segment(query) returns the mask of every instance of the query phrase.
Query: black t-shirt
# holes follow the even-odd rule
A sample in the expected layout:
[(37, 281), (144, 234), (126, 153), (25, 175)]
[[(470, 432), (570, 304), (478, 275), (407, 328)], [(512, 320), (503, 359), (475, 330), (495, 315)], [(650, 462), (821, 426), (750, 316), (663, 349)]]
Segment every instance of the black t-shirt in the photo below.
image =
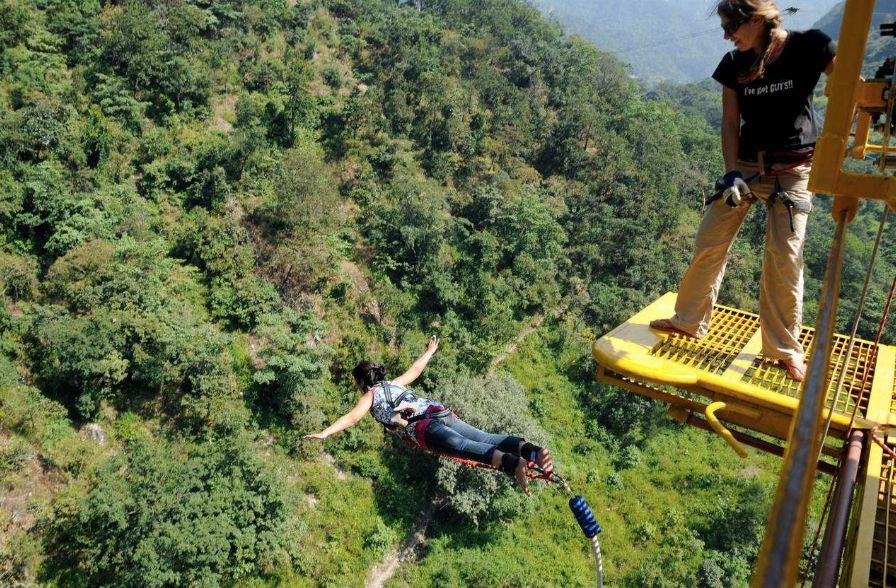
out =
[(758, 150), (771, 152), (813, 146), (817, 137), (816, 117), (812, 105), (813, 92), (821, 74), (835, 56), (836, 44), (825, 33), (814, 29), (803, 32), (789, 31), (780, 55), (773, 63), (767, 65), (764, 76), (746, 84), (738, 82), (738, 76), (749, 69), (756, 57), (755, 51), (732, 51), (724, 56), (711, 77), (737, 93), (742, 124), (740, 133), (738, 158), (755, 161)]

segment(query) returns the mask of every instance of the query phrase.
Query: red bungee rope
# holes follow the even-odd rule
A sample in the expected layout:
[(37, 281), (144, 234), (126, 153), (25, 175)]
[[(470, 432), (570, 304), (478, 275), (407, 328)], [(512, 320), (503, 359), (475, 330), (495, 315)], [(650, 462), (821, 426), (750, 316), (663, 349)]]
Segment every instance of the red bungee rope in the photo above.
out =
[[(491, 465), (463, 458), (440, 453), (430, 450), (430, 453), (440, 458), (450, 460), (467, 466), (494, 471), (500, 471), (499, 469)], [(527, 462), (528, 469), (526, 475), (530, 479), (539, 479), (552, 482), (555, 476), (553, 471), (549, 472), (545, 472), (533, 462)]]

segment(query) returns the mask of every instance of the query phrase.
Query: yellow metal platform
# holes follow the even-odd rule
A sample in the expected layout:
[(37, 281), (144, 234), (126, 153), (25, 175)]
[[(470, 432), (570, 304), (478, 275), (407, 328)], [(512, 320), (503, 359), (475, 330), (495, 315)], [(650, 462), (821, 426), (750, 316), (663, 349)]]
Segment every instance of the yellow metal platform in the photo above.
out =
[[(893, 456), (874, 443), (870, 443), (866, 455), (865, 466), (861, 472), (853, 512), (853, 531), (851, 535), (841, 585), (853, 587), (896, 587), (896, 487), (896, 461)], [(892, 451), (896, 446), (896, 440), (890, 439), (885, 443)]]
[[(762, 355), (759, 317), (754, 314), (718, 305), (714, 311), (712, 327), (705, 338), (696, 339), (653, 331), (647, 326), (651, 320), (672, 317), (676, 294), (668, 293), (594, 343), (593, 354), (598, 364), (597, 379), (670, 403), (678, 412), (705, 413), (708, 406), (700, 401), (700, 397), (725, 404), (714, 412), (722, 420), (780, 439), (787, 439), (791, 419), (799, 403), (800, 384), (789, 378), (784, 370)], [(827, 406), (834, 411), (831, 421), (831, 436), (843, 438), (857, 401), (862, 398), (855, 423), (857, 428), (869, 428), (877, 424), (888, 424), (893, 395), (896, 348), (880, 345), (875, 364), (871, 363), (872, 342), (856, 340), (848, 362), (844, 362), (849, 337), (837, 335), (830, 365), (831, 373)], [(801, 338), (808, 355), (812, 353), (813, 329), (803, 328)], [(835, 389), (844, 365), (846, 372), (840, 393), (836, 395)], [(864, 379), (864, 394), (859, 393)]]
[[(784, 370), (762, 355), (759, 316), (720, 305), (715, 306), (712, 327), (705, 338), (696, 339), (653, 331), (647, 326), (651, 320), (673, 316), (676, 294), (668, 293), (594, 343), (593, 355), (598, 364), (596, 379), (669, 403), (671, 413), (682, 421), (729, 435), (725, 440), (737, 447), (740, 441), (780, 455), (783, 446), (751, 435), (756, 432), (786, 441), (802, 387), (787, 376)], [(860, 472), (842, 586), (896, 587), (896, 459), (877, 445), (868, 442)], [(896, 347), (881, 345), (872, 359), (873, 343), (856, 339), (848, 361), (844, 361), (849, 337), (837, 334), (829, 368), (830, 379), (825, 419), (833, 406), (830, 436), (843, 439), (856, 403), (860, 402), (854, 427), (868, 430), (879, 426), (883, 432), (896, 425)], [(808, 355), (813, 351), (813, 329), (803, 328), (801, 338)], [(829, 474), (836, 471), (835, 460), (820, 464)], [(843, 368), (846, 372), (839, 395), (835, 389)], [(886, 438), (888, 446), (896, 449), (896, 433)], [(734, 431), (732, 441), (727, 424), (749, 432)], [(836, 456), (836, 448), (827, 446), (827, 455)]]

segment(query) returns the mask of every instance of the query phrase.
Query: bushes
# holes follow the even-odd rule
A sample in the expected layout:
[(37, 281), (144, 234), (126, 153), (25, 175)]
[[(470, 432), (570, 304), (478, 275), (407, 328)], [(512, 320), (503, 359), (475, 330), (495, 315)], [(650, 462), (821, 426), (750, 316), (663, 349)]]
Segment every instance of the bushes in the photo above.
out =
[(253, 376), (261, 405), (272, 408), (289, 422), (298, 431), (316, 431), (323, 423), (323, 390), (331, 349), (318, 340), (320, 330), (323, 326), (309, 314), (299, 313), (290, 309), (284, 309), (281, 313), (264, 315), (260, 320), (256, 333), (265, 340), (265, 347), (258, 353), (261, 364)]
[(287, 521), (290, 505), (280, 482), (253, 453), (251, 446), (242, 440), (229, 438), (199, 445), (176, 446), (163, 441), (156, 444), (140, 439), (130, 441), (123, 451), (100, 468), (86, 496), (64, 495), (57, 500), (49, 521), (48, 545), (52, 563), (72, 580), (94, 585), (187, 586), (195, 585), (218, 586), (267, 571), (290, 561), (292, 531)]
[(127, 81), (137, 100), (150, 102), (153, 106), (151, 113), (158, 118), (176, 112), (191, 112), (195, 109), (207, 107), (210, 93), (208, 75), (202, 62), (188, 59), (183, 55), (190, 55), (190, 45), (203, 17), (197, 9), (188, 4), (152, 8), (141, 3), (128, 3), (121, 7), (103, 12), (101, 36), (102, 41), (98, 60), (92, 65), (98, 69), (107, 69), (121, 76)]
[(191, 211), (172, 254), (184, 258), (203, 272), (209, 288), (208, 305), (213, 317), (226, 321), (231, 327), (251, 329), (255, 327), (262, 315), (273, 312), (279, 305), (280, 298), (272, 284), (260, 276), (255, 275), (255, 252), (249, 244), (245, 230), (233, 223), (217, 218), (200, 207)]
[(211, 423), (233, 429), (241, 417), (238, 406), (227, 401), (237, 399), (227, 351), (231, 338), (209, 323), (200, 305), (202, 296), (193, 272), (165, 256), (165, 243), (150, 242), (139, 245), (127, 238), (115, 243), (95, 241), (81, 245), (59, 260), (49, 269), (44, 289), (51, 299), (62, 304), (36, 306), (26, 334), (32, 367), (45, 389), (57, 392), (81, 418), (93, 417), (103, 399), (121, 403), (136, 400), (142, 395), (159, 395), (192, 427)]
[[(502, 376), (489, 379), (461, 376), (454, 381), (446, 383), (439, 391), (441, 401), (456, 412), (464, 421), (485, 431), (520, 436), (540, 445), (546, 445), (549, 437), (528, 414), (527, 398), (524, 388), (510, 376)], [(525, 496), (518, 488), (515, 481), (504, 475), (460, 465), (443, 459), (439, 465), (437, 475), (438, 487), (446, 496), (452, 509), (461, 516), (476, 523), (514, 516), (524, 511), (526, 505)]]
[(255, 221), (262, 231), (266, 272), (282, 291), (315, 291), (335, 270), (334, 237), (341, 224), (338, 193), (335, 180), (323, 158), (323, 151), (305, 136), (297, 146), (284, 152), (278, 168), (269, 178), (271, 192), (270, 199), (258, 212)]
[(36, 262), (31, 258), (13, 255), (0, 251), (0, 296), (8, 296), (15, 301), (32, 299), (37, 289), (38, 281), (37, 276), (38, 270)]
[(101, 401), (111, 399), (119, 386), (128, 374), (129, 363), (119, 351), (125, 347), (124, 333), (113, 322), (113, 318), (107, 313), (90, 317), (73, 317), (63, 308), (56, 306), (39, 306), (34, 310), (27, 338), (29, 344), (32, 368), (38, 376), (38, 383), (43, 390), (52, 390), (55, 396), (75, 409), (76, 413), (86, 418), (93, 416), (98, 409)]

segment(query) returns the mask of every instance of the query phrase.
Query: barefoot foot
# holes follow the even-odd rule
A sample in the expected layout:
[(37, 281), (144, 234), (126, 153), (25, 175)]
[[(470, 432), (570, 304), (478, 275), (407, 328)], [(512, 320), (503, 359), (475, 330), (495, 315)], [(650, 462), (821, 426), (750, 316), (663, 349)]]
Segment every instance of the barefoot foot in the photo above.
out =
[(522, 488), (526, 495), (531, 495), (527, 474), (528, 468), (525, 460), (520, 459), (515, 469), (514, 475), (517, 481)]
[(686, 337), (693, 337), (693, 335), (678, 328), (674, 325), (670, 319), (658, 319), (650, 322), (649, 327), (655, 330), (667, 333), (680, 335)]
[(807, 367), (804, 361), (778, 360), (778, 365), (786, 370), (789, 377), (798, 382), (802, 382), (805, 378), (805, 376)]
[(536, 455), (535, 463), (540, 469), (546, 473), (551, 473), (553, 470), (553, 463), (550, 451), (546, 448), (541, 448)]

